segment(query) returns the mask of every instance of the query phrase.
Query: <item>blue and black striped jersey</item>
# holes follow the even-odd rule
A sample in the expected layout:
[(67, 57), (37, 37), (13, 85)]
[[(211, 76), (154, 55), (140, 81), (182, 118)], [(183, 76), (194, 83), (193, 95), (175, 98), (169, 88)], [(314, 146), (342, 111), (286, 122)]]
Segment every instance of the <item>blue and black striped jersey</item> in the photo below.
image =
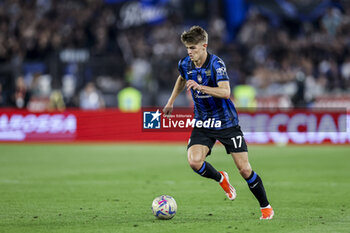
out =
[[(233, 103), (230, 99), (218, 98), (202, 93), (198, 91), (191, 90), (194, 103), (194, 117), (196, 120), (207, 121), (209, 118), (221, 121), (221, 127), (212, 129), (222, 129), (232, 127), (238, 125), (238, 117), (237, 112)], [(189, 56), (184, 58), (179, 61), (178, 68), (181, 75), (186, 81), (191, 79), (202, 85), (213, 87), (218, 87), (218, 83), (222, 81), (228, 81), (229, 79), (227, 75), (225, 64), (220, 58), (213, 54), (208, 54), (207, 59), (201, 68), (196, 68)]]

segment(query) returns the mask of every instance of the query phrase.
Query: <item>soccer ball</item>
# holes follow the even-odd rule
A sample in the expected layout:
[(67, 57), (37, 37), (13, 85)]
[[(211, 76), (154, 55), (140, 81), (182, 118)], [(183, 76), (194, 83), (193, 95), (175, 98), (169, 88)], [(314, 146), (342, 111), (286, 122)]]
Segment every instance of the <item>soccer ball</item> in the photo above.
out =
[(154, 216), (159, 219), (163, 219), (167, 220), (173, 218), (175, 215), (177, 211), (177, 205), (175, 200), (173, 197), (166, 195), (162, 195), (155, 198), (152, 203), (152, 211)]

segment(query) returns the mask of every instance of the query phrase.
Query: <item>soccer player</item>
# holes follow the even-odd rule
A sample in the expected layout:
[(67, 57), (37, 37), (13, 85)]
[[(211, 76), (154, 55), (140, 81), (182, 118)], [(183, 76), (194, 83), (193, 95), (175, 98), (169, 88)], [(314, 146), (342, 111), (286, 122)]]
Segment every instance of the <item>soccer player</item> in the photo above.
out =
[(183, 89), (187, 86), (187, 90), (191, 90), (192, 96), (194, 103), (194, 118), (198, 121), (204, 121), (210, 118), (221, 121), (220, 128), (216, 123), (216, 128), (200, 128), (194, 127), (187, 147), (189, 164), (193, 170), (201, 176), (212, 179), (218, 182), (225, 192), (227, 197), (233, 201), (236, 197), (236, 189), (230, 184), (228, 174), (224, 171), (218, 171), (209, 163), (205, 161), (217, 139), (225, 146), (227, 154), (231, 154), (234, 161), (241, 175), (247, 182), (250, 190), (259, 202), (262, 215), (259, 219), (272, 219), (274, 212), (268, 201), (262, 180), (257, 173), (253, 171), (248, 160), (248, 152), (246, 143), (239, 125), (237, 112), (233, 103), (230, 99), (231, 91), (225, 65), (223, 61), (215, 55), (207, 53), (208, 39), (208, 34), (204, 29), (198, 26), (192, 26), (189, 31), (185, 31), (181, 36), (181, 41), (187, 49), (188, 56), (180, 60), (178, 66), (180, 74), (176, 82), (171, 95), (163, 111), (165, 115), (170, 115), (173, 109), (173, 105), (176, 98)]

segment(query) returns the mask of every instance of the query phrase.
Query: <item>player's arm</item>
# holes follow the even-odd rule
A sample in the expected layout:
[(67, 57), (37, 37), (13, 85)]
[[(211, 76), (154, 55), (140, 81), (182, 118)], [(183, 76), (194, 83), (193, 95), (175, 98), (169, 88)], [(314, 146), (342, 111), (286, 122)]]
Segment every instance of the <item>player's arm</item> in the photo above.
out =
[(207, 94), (217, 98), (220, 98), (229, 99), (231, 94), (230, 86), (229, 85), (229, 81), (222, 81), (218, 82), (218, 87), (212, 87), (200, 85), (196, 82), (194, 80), (190, 80), (188, 81), (187, 82), (187, 88), (188, 90), (192, 88), (193, 90), (197, 90), (205, 94)]
[(171, 95), (168, 101), (163, 110), (163, 113), (166, 115), (170, 115), (173, 109), (173, 105), (175, 101), (175, 100), (179, 94), (183, 91), (185, 87), (186, 81), (181, 75), (179, 75), (176, 82)]

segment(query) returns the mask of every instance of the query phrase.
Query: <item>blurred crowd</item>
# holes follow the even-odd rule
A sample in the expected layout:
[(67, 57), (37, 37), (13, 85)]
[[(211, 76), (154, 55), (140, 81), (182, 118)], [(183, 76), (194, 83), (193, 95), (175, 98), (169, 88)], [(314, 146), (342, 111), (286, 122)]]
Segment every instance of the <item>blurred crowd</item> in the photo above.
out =
[[(285, 95), (290, 98), (294, 106), (308, 106), (317, 96), (329, 94), (337, 95), (349, 93), (350, 87), (350, 8), (345, 9), (348, 14), (342, 13), (338, 8), (330, 8), (323, 17), (313, 24), (309, 23), (301, 23), (298, 28), (293, 28), (293, 24), (288, 24), (284, 27), (278, 28), (273, 28), (258, 14), (251, 14), (249, 18), (245, 23), (239, 33), (238, 39), (239, 49), (237, 54), (246, 55), (238, 57), (244, 73), (242, 75), (244, 81), (254, 86), (257, 90), (258, 96), (281, 95)], [(237, 66), (236, 71), (240, 71)]]
[(115, 18), (111, 9), (100, 0), (78, 1), (36, 0), (5, 0), (0, 2), (0, 26), (1, 30), (0, 39), (0, 62), (7, 62), (13, 60), (43, 60), (54, 52), (66, 48), (83, 48), (87, 47), (93, 55), (111, 53), (115, 52), (115, 35), (116, 31), (114, 28)]
[[(162, 22), (123, 29), (117, 28), (118, 20), (112, 7), (101, 0), (39, 0), (35, 1), (19, 0), (2, 0), (0, 4), (0, 106), (14, 106), (21, 109), (32, 103), (31, 109), (63, 109), (67, 106), (88, 109), (95, 109), (118, 106), (117, 95), (124, 88), (133, 88), (142, 94), (143, 105), (162, 105), (170, 93), (178, 74), (177, 68), (178, 60), (187, 55), (186, 51), (180, 41), (179, 35), (192, 24), (181, 12), (182, 0), (170, 1), (172, 10)], [(226, 25), (219, 7), (205, 22), (199, 21), (209, 32), (209, 51), (221, 57), (226, 64), (232, 87), (247, 84), (256, 89), (256, 97), (286, 96), (292, 106), (310, 106), (316, 97), (324, 95), (342, 95), (350, 93), (350, 11), (349, 4), (345, 4), (342, 9), (331, 7), (316, 22), (306, 22), (284, 21), (279, 26), (275, 26), (255, 8), (251, 7), (244, 22), (239, 29), (234, 41), (226, 41)], [(90, 58), (100, 61), (95, 69), (100, 72), (89, 72), (88, 68), (72, 64), (64, 67), (71, 72), (56, 72), (57, 68), (49, 62), (63, 49), (80, 49), (85, 47), (89, 52)], [(2, 72), (8, 63), (12, 67), (19, 67), (29, 61), (41, 61), (48, 67), (39, 72), (25, 73), (17, 69), (9, 74)], [(103, 73), (103, 64), (111, 64), (111, 72)], [(187, 98), (179, 98), (180, 105), (189, 105)], [(73, 72), (77, 69), (84, 72)]]

